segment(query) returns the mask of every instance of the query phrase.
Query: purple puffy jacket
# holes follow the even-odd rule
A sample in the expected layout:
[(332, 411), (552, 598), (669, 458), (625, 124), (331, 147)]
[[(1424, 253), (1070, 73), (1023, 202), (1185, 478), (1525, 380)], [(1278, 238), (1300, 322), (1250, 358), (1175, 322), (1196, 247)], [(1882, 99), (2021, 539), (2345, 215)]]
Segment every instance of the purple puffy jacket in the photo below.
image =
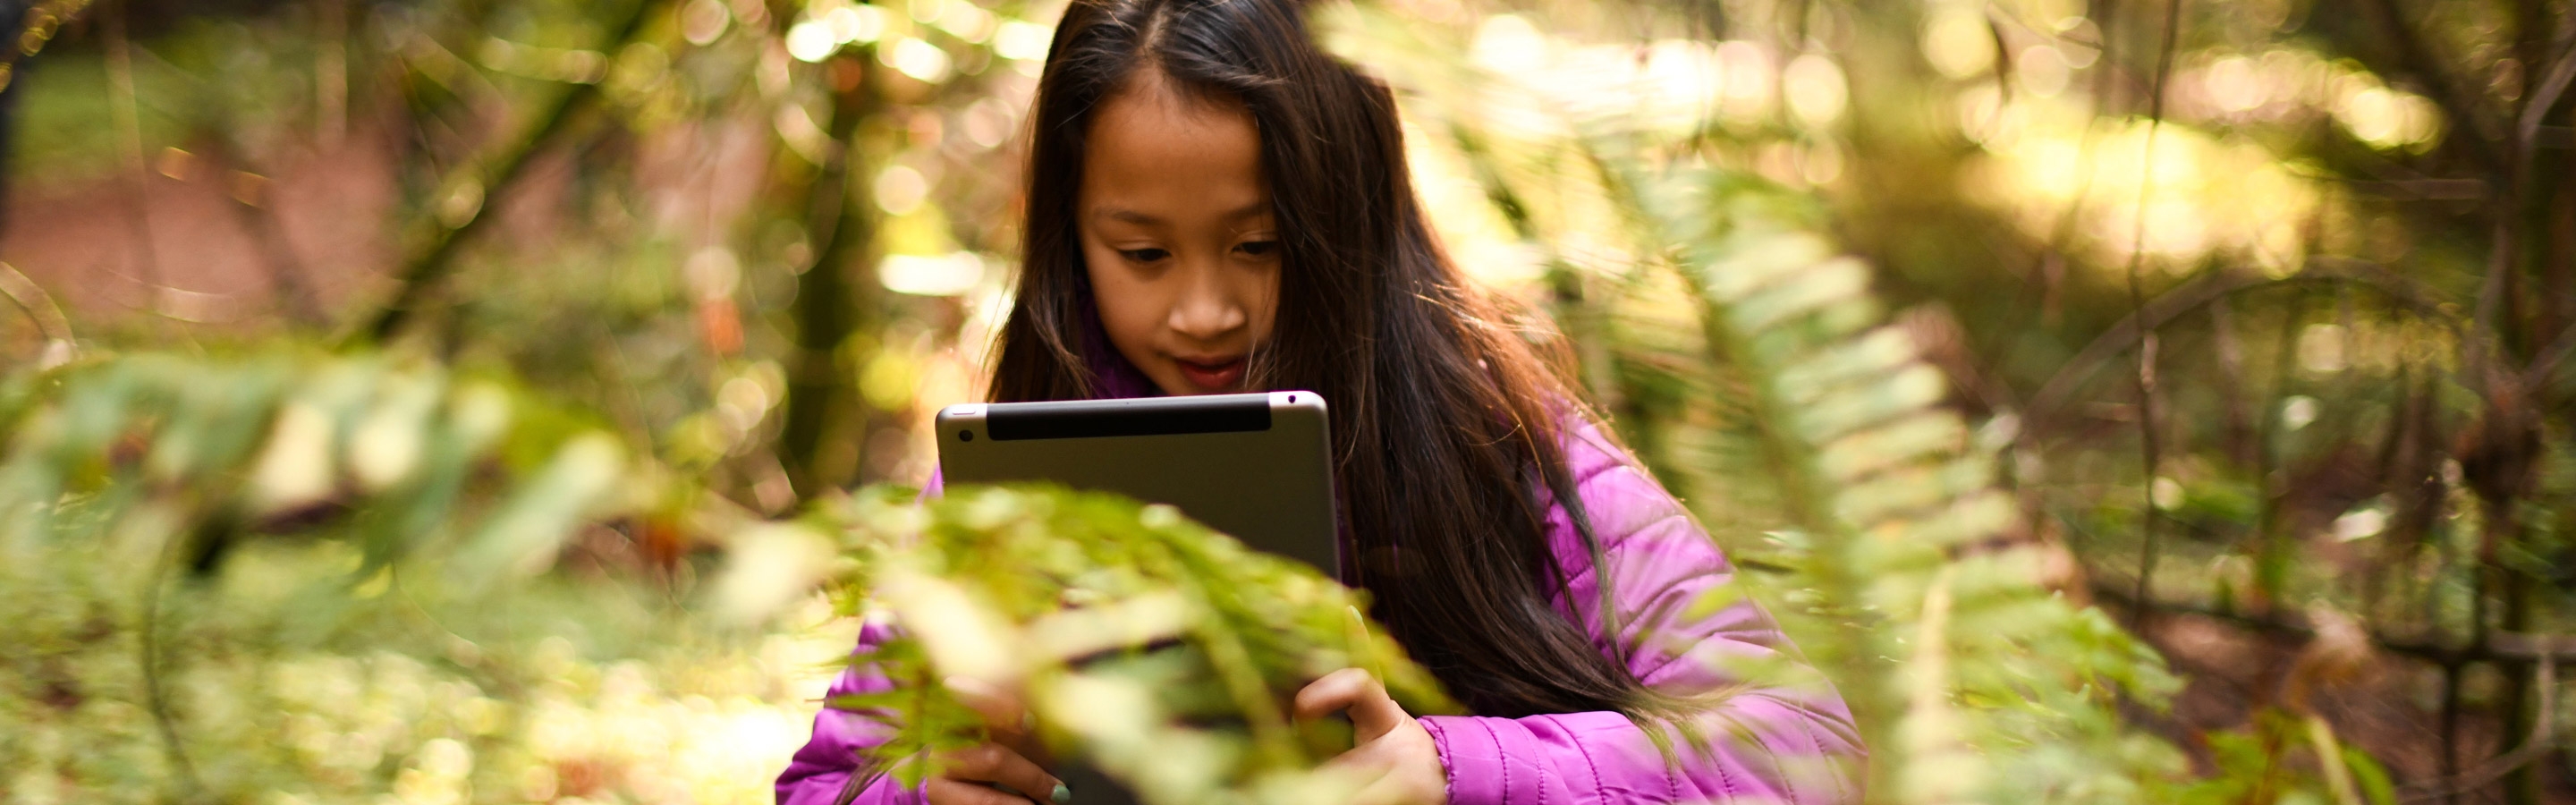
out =
[[(1671, 766), (1639, 727), (1618, 712), (1582, 712), (1525, 717), (1429, 716), (1419, 719), (1437, 743), (1452, 805), (1545, 805), (1552, 803), (1785, 803), (1812, 805), (1858, 801), (1864, 752), (1846, 706), (1821, 676), (1810, 673), (1766, 611), (1742, 597), (1702, 618), (1685, 618), (1691, 603), (1707, 591), (1733, 582), (1733, 567), (1676, 500), (1593, 425), (1583, 422), (1565, 435), (1565, 457), (1610, 566), (1597, 575), (1564, 509), (1550, 502), (1549, 537), (1554, 555), (1572, 581), (1569, 600), (1552, 601), (1558, 611), (1592, 629), (1594, 642), (1608, 654), (1611, 638), (1600, 633), (1598, 583), (1611, 583), (1632, 673), (1647, 684), (1680, 695), (1736, 689), (1694, 716), (1713, 751), (1703, 754), (1676, 740), (1679, 765)], [(858, 751), (881, 741), (882, 727), (857, 714), (826, 709), (817, 716), (812, 736), (775, 784), (780, 805), (830, 805), (854, 768)], [(1809, 681), (1791, 687), (1763, 682), (1745, 686), (1722, 669), (1786, 661)], [(892, 683), (864, 663), (843, 674), (830, 689), (833, 695), (883, 690)], [(902, 789), (882, 778), (856, 798), (855, 805), (922, 803), (921, 793)], [(865, 654), (889, 632), (873, 624), (862, 629), (858, 651)]]

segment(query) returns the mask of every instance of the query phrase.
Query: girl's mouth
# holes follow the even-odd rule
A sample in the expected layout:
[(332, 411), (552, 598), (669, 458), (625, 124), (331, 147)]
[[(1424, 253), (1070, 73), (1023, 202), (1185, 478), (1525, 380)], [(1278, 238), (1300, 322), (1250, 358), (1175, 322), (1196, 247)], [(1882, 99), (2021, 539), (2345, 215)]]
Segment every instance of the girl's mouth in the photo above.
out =
[(1232, 390), (1241, 382), (1245, 374), (1246, 360), (1240, 357), (1215, 362), (1200, 362), (1175, 358), (1174, 362), (1191, 384), (1205, 391), (1216, 392)]

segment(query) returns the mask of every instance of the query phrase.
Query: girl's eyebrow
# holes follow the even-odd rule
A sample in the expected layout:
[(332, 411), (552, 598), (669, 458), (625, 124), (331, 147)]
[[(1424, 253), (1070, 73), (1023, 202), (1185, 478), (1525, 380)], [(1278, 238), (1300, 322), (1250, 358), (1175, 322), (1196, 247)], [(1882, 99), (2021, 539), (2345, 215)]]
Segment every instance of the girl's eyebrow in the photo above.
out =
[(1251, 203), (1230, 211), (1223, 213), (1224, 220), (1234, 221), (1266, 215), (1271, 213), (1271, 205), (1265, 200)]
[(1094, 213), (1096, 217), (1139, 225), (1151, 226), (1163, 223), (1161, 218), (1133, 210), (1122, 208), (1101, 208)]
[[(1101, 207), (1093, 212), (1093, 217), (1145, 226), (1153, 226), (1167, 223), (1162, 218), (1139, 211), (1120, 207)], [(1252, 203), (1220, 214), (1221, 220), (1234, 221), (1266, 214), (1271, 211), (1269, 203), (1265, 201)]]

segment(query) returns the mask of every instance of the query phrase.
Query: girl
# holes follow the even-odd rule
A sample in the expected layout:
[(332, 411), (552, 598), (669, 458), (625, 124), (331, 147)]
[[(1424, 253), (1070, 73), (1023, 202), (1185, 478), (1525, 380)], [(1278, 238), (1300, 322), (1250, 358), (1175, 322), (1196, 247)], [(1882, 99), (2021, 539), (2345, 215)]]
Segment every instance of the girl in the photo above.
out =
[[(1732, 580), (1730, 565), (1676, 502), (1575, 402), (1576, 394), (1457, 272), (1428, 228), (1410, 185), (1392, 93), (1314, 46), (1296, 0), (1074, 0), (1057, 30), (1035, 100), (1023, 260), (1016, 299), (999, 339), (991, 401), (1025, 401), (1287, 389), (1316, 390), (1331, 402), (1350, 581), (1372, 592), (1376, 617), (1476, 715), (1411, 718), (1362, 671), (1344, 670), (1308, 685), (1294, 703), (1302, 718), (1347, 711), (1361, 740), (1342, 760), (1383, 772), (1364, 799), (1398, 803), (1841, 802), (1856, 799), (1860, 748), (1844, 703), (1821, 681), (1793, 686), (1739, 678), (1730, 667), (1801, 665), (1768, 616), (1749, 601), (1698, 614), (1691, 603)], [(879, 775), (850, 792), (857, 752), (882, 739), (874, 722), (827, 709), (777, 785), (780, 803), (1023, 803), (987, 782), (1025, 793), (1061, 791), (1021, 750), (1026, 738), (1005, 728), (916, 792)], [(1707, 743), (1679, 746), (1673, 763), (1640, 725), (1687, 721)], [(834, 694), (883, 689), (891, 682), (861, 665), (839, 679)], [(883, 635), (873, 625), (861, 638), (862, 653)]]

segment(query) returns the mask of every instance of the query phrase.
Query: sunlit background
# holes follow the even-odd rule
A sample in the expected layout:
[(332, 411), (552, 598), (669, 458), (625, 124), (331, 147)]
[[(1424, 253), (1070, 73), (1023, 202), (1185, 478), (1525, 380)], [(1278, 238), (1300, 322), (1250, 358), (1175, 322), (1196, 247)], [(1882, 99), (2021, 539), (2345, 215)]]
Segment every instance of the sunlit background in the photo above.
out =
[[(98, 5), (19, 73), (6, 257), (94, 329), (233, 341), (307, 328), (331, 332), (385, 297), (406, 245), (403, 221), (492, 219), (456, 267), (477, 292), (436, 307), (443, 352), (563, 377), (565, 394), (595, 399), (676, 458), (724, 473), (763, 509), (783, 510), (795, 491), (765, 460), (794, 361), (820, 361), (871, 415), (864, 427), (838, 422), (812, 453), (818, 479), (920, 481), (928, 469), (920, 425), (938, 406), (977, 395), (978, 363), (1014, 267), (1018, 143), (1056, 7), (925, 0), (886, 5), (695, 0), (652, 12), (652, 33), (607, 53), (596, 47), (606, 10), (554, 3), (353, 5), (332, 0), (210, 8)], [(1597, 17), (1577, 9), (1422, 8), (1422, 13), (1473, 16), (1473, 60), (1526, 90), (1484, 118), (1494, 138), (1559, 134), (1565, 108), (1615, 109), (1654, 129), (1709, 139), (1709, 159), (1862, 210), (1951, 205), (2011, 229), (2015, 246), (2059, 245), (2084, 284), (2118, 283), (2136, 254), (2163, 286), (2217, 259), (2287, 275), (2311, 253), (2407, 249), (2339, 175), (2307, 153), (2312, 138), (2336, 136), (2394, 158), (2431, 152), (2446, 134), (2435, 106), (2351, 60), (2300, 47), (2306, 7), (2274, 0), (2199, 12), (2213, 40), (2175, 53), (2161, 124), (2146, 121), (2136, 73), (2102, 66), (2101, 27), (2076, 2), (1936, 2), (1883, 14), (1838, 6), (1711, 5), (1703, 29)], [(1542, 258), (1493, 211), (1447, 138), (1412, 131), (1413, 170), (1451, 252), (1467, 272), (1508, 293), (1531, 294)], [(863, 244), (848, 259), (853, 319), (837, 355), (790, 355), (798, 296), (822, 246), (812, 186), (847, 169)], [(605, 100), (575, 147), (540, 150), (495, 200), (471, 160), (523, 133), (566, 86), (592, 87)], [(1902, 32), (1924, 70), (1852, 79), (1838, 50)], [(2474, 179), (2398, 183), (2435, 198), (2475, 196)], [(105, 19), (132, 15), (130, 37), (111, 47)], [(1915, 142), (1853, 143), (1862, 125)], [(1857, 164), (1939, 150), (1927, 164)], [(2023, 266), (1955, 267), (2008, 279)], [(1850, 31), (1911, 19), (1913, 31)], [(834, 119), (859, 146), (845, 157)], [(1619, 32), (1672, 28), (1643, 41)]]

